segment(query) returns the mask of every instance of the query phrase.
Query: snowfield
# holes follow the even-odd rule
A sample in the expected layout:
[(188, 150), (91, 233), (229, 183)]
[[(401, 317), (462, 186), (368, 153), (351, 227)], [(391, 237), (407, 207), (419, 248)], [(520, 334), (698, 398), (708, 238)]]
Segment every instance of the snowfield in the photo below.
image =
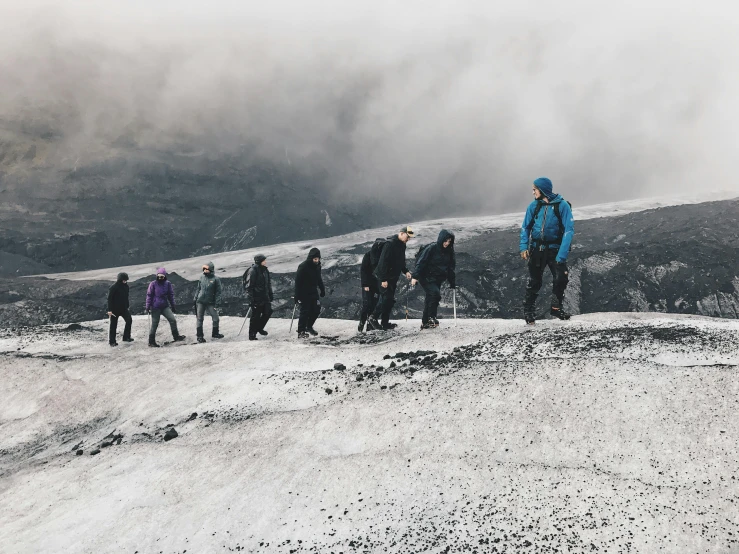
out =
[[(164, 266), (170, 273), (175, 272), (183, 278), (193, 281), (200, 277), (202, 264), (213, 260), (218, 275), (222, 277), (239, 277), (252, 265), (254, 256), (263, 252), (269, 259), (270, 270), (274, 273), (292, 273), (300, 262), (305, 259), (311, 246), (321, 249), (324, 269), (337, 266), (350, 266), (360, 264), (366, 248), (358, 252), (358, 247), (371, 244), (377, 237), (386, 237), (397, 233), (402, 224), (398, 225), (359, 231), (335, 237), (259, 247), (190, 258), (115, 268), (44, 275), (54, 279), (115, 281), (118, 272), (125, 271), (132, 281), (154, 274), (156, 268)], [(413, 257), (418, 246), (435, 241), (441, 228), (455, 232), (458, 243), (491, 231), (520, 227), (526, 205), (522, 205), (521, 212), (502, 215), (439, 219), (410, 223), (419, 236), (408, 244), (408, 257)], [(578, 221), (623, 215), (657, 208), (737, 198), (736, 190), (692, 195), (634, 200), (573, 208), (575, 217)]]
[(573, 552), (694, 553), (739, 551), (739, 321), (646, 314), (592, 314), (566, 322), (544, 321), (532, 329), (512, 320), (443, 320), (440, 330), (418, 332), (418, 322), (402, 323), (393, 333), (357, 335), (355, 321), (317, 321), (322, 336), (304, 344), (287, 335), (288, 320), (271, 321), (269, 337), (254, 343), (236, 335), (242, 320), (226, 317), (221, 322), (226, 339), (194, 345), (194, 317), (178, 316), (187, 342), (152, 350), (146, 346), (146, 318), (134, 318), (134, 343), (108, 348), (104, 322), (0, 332), (0, 549), (4, 553), (71, 552), (181, 553), (240, 552), (304, 553), (395, 552)]

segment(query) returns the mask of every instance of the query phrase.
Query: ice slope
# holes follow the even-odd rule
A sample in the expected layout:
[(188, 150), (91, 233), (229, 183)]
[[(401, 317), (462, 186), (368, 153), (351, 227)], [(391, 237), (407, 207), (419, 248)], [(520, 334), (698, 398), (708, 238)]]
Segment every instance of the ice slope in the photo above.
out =
[[(124, 267), (79, 272), (50, 274), (45, 277), (57, 279), (86, 280), (115, 280), (117, 272), (126, 271), (132, 281), (153, 274), (157, 267), (163, 266), (189, 280), (196, 280), (200, 274), (202, 264), (213, 261), (220, 276), (239, 277), (253, 262), (253, 256), (260, 252), (268, 256), (271, 272), (286, 273), (294, 272), (298, 263), (306, 257), (309, 249), (315, 246), (321, 250), (325, 267), (354, 265), (360, 263), (363, 254), (356, 251), (357, 246), (371, 243), (375, 238), (389, 236), (397, 232), (399, 225), (348, 233), (337, 237), (266, 246), (185, 259), (150, 263)], [(458, 242), (483, 234), (488, 231), (517, 227), (522, 223), (522, 213), (474, 217), (440, 219), (411, 223), (420, 236), (409, 244), (409, 255), (413, 254), (418, 245), (434, 241), (442, 227), (454, 231)], [(698, 203), (737, 197), (735, 192), (728, 191), (667, 198), (643, 199), (581, 207), (575, 206), (575, 218), (579, 220), (616, 216), (663, 207)]]
[[(356, 335), (354, 321), (318, 321), (322, 337), (304, 344), (287, 336), (288, 320), (271, 321), (269, 338), (254, 343), (235, 336), (242, 321), (226, 317), (221, 326), (228, 338), (216, 343), (172, 345), (156, 350), (145, 347), (145, 318), (135, 317), (135, 344), (107, 347), (103, 322), (91, 323), (74, 332), (61, 326), (32, 331), (0, 331), (0, 549), (4, 553), (55, 552), (199, 553), (222, 552), (572, 552), (734, 552), (739, 548), (739, 349), (739, 322), (652, 314), (595, 314), (529, 328), (510, 320), (465, 320), (420, 334), (414, 321), (387, 335)], [(167, 443), (162, 439), (171, 424), (180, 435)], [(179, 324), (189, 332), (192, 317)]]

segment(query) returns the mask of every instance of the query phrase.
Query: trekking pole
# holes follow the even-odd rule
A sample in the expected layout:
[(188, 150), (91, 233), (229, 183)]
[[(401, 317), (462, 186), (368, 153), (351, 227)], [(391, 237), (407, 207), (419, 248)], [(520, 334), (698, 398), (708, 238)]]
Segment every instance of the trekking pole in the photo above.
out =
[(252, 310), (252, 307), (250, 306), (245, 317), (240, 330), (237, 336), (240, 336), (242, 332), (248, 318)]
[(293, 309), (291, 321), (289, 331), (289, 333), (291, 333), (295, 315), (297, 305), (297, 301), (294, 305), (294, 309)]
[(405, 316), (406, 324), (408, 321), (408, 314), (409, 316), (408, 307), (408, 290), (410, 287), (410, 285), (409, 284), (406, 288), (405, 295), (406, 302), (405, 303)]
[(453, 289), (453, 303), (454, 323), (455, 328), (457, 325), (457, 320), (456, 299), (456, 288)]

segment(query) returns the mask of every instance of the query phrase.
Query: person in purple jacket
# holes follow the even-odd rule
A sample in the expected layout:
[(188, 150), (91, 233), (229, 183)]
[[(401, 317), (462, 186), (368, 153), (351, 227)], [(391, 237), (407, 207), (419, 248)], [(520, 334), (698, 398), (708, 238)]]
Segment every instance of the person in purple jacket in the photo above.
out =
[(146, 314), (150, 314), (151, 323), (149, 337), (149, 347), (160, 347), (156, 342), (155, 337), (161, 315), (163, 315), (169, 322), (174, 341), (180, 341), (184, 340), (185, 336), (179, 334), (175, 317), (176, 309), (174, 297), (174, 287), (171, 282), (167, 279), (167, 273), (165, 268), (157, 268), (157, 279), (151, 282), (147, 290), (146, 303)]

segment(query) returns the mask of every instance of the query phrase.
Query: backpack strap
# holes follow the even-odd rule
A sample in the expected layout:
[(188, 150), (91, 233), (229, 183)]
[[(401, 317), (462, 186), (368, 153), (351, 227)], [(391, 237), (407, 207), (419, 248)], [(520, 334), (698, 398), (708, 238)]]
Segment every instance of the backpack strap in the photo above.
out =
[(536, 219), (538, 215), (541, 210), (544, 203), (540, 200), (537, 200), (537, 203), (534, 211), (533, 214), (530, 226), (529, 231), (533, 230), (533, 227), (535, 223)]
[(554, 204), (554, 212), (558, 220), (559, 224), (559, 232), (560, 238), (563, 237), (564, 233), (564, 225), (560, 212), (560, 202), (558, 202)]

